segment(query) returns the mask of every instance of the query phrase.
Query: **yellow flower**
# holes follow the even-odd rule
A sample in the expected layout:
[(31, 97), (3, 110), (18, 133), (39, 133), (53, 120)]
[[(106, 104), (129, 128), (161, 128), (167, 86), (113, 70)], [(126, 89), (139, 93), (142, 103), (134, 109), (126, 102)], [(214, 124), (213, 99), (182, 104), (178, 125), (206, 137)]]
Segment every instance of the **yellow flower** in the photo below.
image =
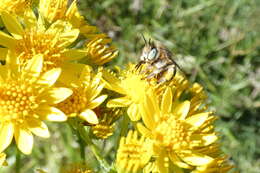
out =
[(91, 126), (91, 129), (94, 135), (98, 138), (105, 139), (112, 135), (115, 129), (115, 125), (114, 122), (122, 115), (123, 111), (119, 108), (115, 108), (99, 107), (94, 110), (97, 115), (99, 118), (99, 123), (96, 125)]
[(83, 16), (81, 16), (77, 7), (77, 4), (75, 0), (69, 5), (67, 0), (40, 0), (39, 6), (39, 10), (42, 15), (47, 21), (51, 23), (56, 21), (61, 20), (69, 22), (72, 26), (80, 31), (80, 34), (84, 35), (88, 39), (88, 43), (86, 45), (86, 50), (88, 58), (95, 64), (102, 65), (110, 61), (118, 55), (118, 51), (116, 50), (114, 46), (110, 46), (111, 39), (108, 38), (106, 34), (99, 33), (98, 29), (94, 26), (89, 25), (85, 20)]
[(14, 14), (23, 15), (23, 14), (26, 10), (30, 9), (31, 5), (33, 0), (1, 0), (0, 3), (0, 15), (3, 12), (13, 13)]
[(192, 168), (192, 166), (199, 166), (207, 164), (213, 160), (210, 156), (198, 152), (198, 149), (202, 147), (207, 146), (213, 143), (217, 140), (217, 136), (212, 130), (212, 128), (208, 128), (209, 124), (208, 123), (212, 118), (211, 112), (204, 112), (191, 115), (189, 114), (190, 108), (190, 101), (186, 100), (185, 101), (175, 100), (173, 103), (174, 97), (170, 87), (167, 87), (163, 95), (160, 104), (154, 92), (149, 92), (146, 97), (141, 110), (142, 112), (142, 119), (145, 125), (144, 127), (140, 122), (137, 126), (139, 131), (146, 137), (154, 141), (153, 151), (156, 158), (156, 163), (160, 172), (167, 173), (171, 162), (181, 168)]
[(118, 52), (114, 46), (110, 46), (108, 45), (111, 41), (111, 39), (107, 38), (108, 37), (104, 34), (99, 34), (88, 42), (85, 46), (86, 46), (87, 57), (95, 64), (100, 65), (102, 65), (110, 61), (118, 55)]
[(33, 146), (33, 134), (45, 138), (49, 138), (49, 133), (47, 125), (43, 122), (44, 120), (53, 121), (66, 121), (67, 118), (65, 114), (53, 106), (53, 105), (62, 101), (72, 94), (72, 90), (65, 88), (54, 88), (53, 86), (60, 74), (61, 70), (56, 68), (45, 72), (46, 73), (41, 73), (43, 64), (43, 59), (42, 55), (35, 55), (27, 64), (23, 69), (19, 65), (19, 60), (16, 56), (12, 57), (11, 52), (7, 58), (7, 64), (0, 67), (0, 152), (4, 151), (11, 143), (14, 136), (18, 148), (25, 154), (30, 154)]
[(82, 72), (81, 75), (77, 81), (71, 84), (69, 83), (64, 83), (73, 90), (73, 94), (68, 98), (59, 104), (58, 107), (68, 115), (68, 116), (73, 117), (77, 116), (86, 121), (92, 124), (97, 124), (98, 122), (98, 118), (96, 114), (93, 110), (103, 103), (103, 102), (107, 97), (107, 95), (103, 95), (99, 96), (104, 86), (105, 85), (101, 83), (101, 79), (102, 73), (98, 72), (95, 76), (90, 66), (85, 66), (85, 67)]
[(7, 166), (6, 158), (6, 154), (4, 153), (0, 153), (0, 166)]
[(218, 172), (222, 173), (226, 173), (234, 167), (227, 162), (227, 157), (223, 156), (225, 157), (219, 157), (214, 159), (213, 161), (206, 165), (196, 167), (196, 169), (191, 173), (214, 173)]
[(142, 169), (148, 162), (150, 159), (152, 154), (151, 149), (152, 149), (152, 145), (151, 141), (150, 141), (143, 136), (139, 139), (138, 140), (138, 136), (137, 131), (134, 131), (134, 133), (131, 129), (126, 137), (121, 137), (119, 147), (117, 153), (116, 166), (119, 172), (122, 173), (135, 173)]
[(44, 18), (49, 22), (51, 23), (56, 21), (59, 20), (67, 21), (71, 23), (73, 27), (79, 29), (81, 34), (82, 34), (87, 37), (91, 37), (92, 35), (96, 35), (97, 29), (95, 26), (92, 26), (88, 24), (85, 20), (83, 16), (81, 16), (77, 7), (77, 1), (73, 0), (71, 4), (69, 6), (68, 1), (69, 0), (40, 0), (39, 7), (39, 11)]
[(103, 78), (106, 85), (105, 87), (110, 90), (114, 91), (123, 96), (109, 101), (108, 100), (107, 107), (128, 107), (127, 113), (132, 121), (137, 121), (141, 118), (140, 113), (140, 105), (141, 105), (148, 90), (151, 90), (152, 88), (147, 81), (142, 79), (143, 76), (138, 73), (139, 72), (134, 71), (135, 67), (131, 64), (128, 69), (119, 73), (122, 75), (118, 78), (116, 77), (112, 74), (106, 71), (104, 71), (104, 73)]
[(85, 164), (75, 163), (73, 164), (71, 164), (67, 165), (61, 169), (60, 173), (90, 173), (94, 172), (90, 170)]
[(10, 50), (16, 53), (20, 60), (19, 60), (22, 65), (25, 65), (33, 56), (38, 54), (42, 54), (44, 59), (43, 72), (54, 68), (60, 67), (64, 69), (62, 72), (67, 72), (68, 76), (72, 71), (78, 71), (78, 65), (68, 62), (68, 61), (80, 59), (85, 55), (84, 51), (73, 49), (68, 48), (77, 38), (79, 33), (79, 29), (73, 29), (69, 23), (62, 21), (57, 21), (53, 23), (47, 28), (45, 27), (44, 22), (41, 17), (36, 18), (31, 10), (31, 15), (24, 17), (25, 25), (21, 24), (16, 17), (7, 13), (2, 13), (2, 20), (10, 35), (0, 31), (0, 44), (6, 48), (1, 48), (2, 52), (6, 52), (6, 50)]

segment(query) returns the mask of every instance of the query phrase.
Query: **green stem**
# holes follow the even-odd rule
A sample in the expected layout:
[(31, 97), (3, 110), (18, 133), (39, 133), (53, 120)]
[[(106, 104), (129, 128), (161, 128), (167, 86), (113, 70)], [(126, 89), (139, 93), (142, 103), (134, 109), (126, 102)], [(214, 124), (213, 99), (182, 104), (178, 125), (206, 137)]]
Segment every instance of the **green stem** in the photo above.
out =
[(79, 125), (78, 127), (79, 133), (81, 137), (90, 148), (96, 158), (102, 167), (108, 172), (111, 168), (107, 161), (102, 157), (100, 150), (92, 141), (89, 137), (84, 128), (84, 126)]
[(116, 141), (116, 145), (115, 149), (117, 150), (119, 145), (120, 140), (122, 136), (126, 136), (128, 129), (129, 119), (128, 115), (123, 115), (123, 119), (120, 125), (121, 126), (121, 130), (119, 135), (118, 136)]
[(81, 158), (84, 162), (86, 160), (85, 153), (85, 146), (84, 141), (83, 141), (79, 132), (77, 132), (78, 142), (80, 146), (80, 152)]
[(20, 173), (21, 161), (21, 154), (19, 150), (17, 148), (16, 151), (16, 158), (15, 169), (15, 173)]

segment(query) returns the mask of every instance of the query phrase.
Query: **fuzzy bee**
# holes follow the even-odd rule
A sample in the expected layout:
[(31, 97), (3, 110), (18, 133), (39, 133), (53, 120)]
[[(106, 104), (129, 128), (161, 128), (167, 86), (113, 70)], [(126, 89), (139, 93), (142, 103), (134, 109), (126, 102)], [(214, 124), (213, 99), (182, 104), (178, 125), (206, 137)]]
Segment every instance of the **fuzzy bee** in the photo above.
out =
[(136, 69), (139, 69), (141, 65), (146, 64), (145, 69), (140, 72), (146, 75), (146, 79), (150, 79), (155, 77), (157, 79), (158, 83), (163, 83), (170, 80), (176, 75), (177, 69), (178, 68), (179, 69), (185, 74), (178, 65), (172, 58), (172, 53), (164, 46), (160, 43), (155, 42), (151, 41), (151, 39), (147, 42), (143, 35), (142, 35), (145, 42), (145, 46), (143, 47), (142, 52), (139, 63), (136, 65)]

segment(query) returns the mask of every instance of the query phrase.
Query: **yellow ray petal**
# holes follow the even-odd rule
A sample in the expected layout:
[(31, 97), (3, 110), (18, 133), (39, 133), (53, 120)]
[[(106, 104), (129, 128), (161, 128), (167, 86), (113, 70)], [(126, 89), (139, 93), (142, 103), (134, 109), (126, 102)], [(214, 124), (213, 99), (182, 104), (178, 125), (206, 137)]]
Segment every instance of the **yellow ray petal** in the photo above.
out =
[(41, 121), (36, 123), (39, 125), (35, 126), (29, 127), (30, 131), (37, 136), (44, 138), (49, 138), (50, 134), (48, 130), (48, 128), (46, 124), (43, 122)]
[(151, 130), (149, 130), (144, 126), (140, 123), (137, 123), (137, 128), (140, 133), (144, 136), (148, 138), (152, 139), (153, 136), (151, 132), (149, 131)]
[(25, 72), (24, 70), (22, 76), (24, 78), (31, 79), (33, 77), (39, 77), (40, 74), (42, 69), (43, 63), (43, 55), (39, 54), (37, 55), (35, 55), (32, 59), (28, 61), (28, 63), (25, 68)]
[(154, 129), (155, 125), (156, 125), (155, 120), (155, 114), (159, 112), (156, 112), (155, 110), (153, 104), (151, 100), (152, 98), (149, 96), (147, 96), (146, 95), (145, 100), (143, 104), (140, 109), (142, 120), (143, 120), (145, 125), (150, 129)]
[(15, 37), (13, 38), (20, 39), (22, 38), (22, 35), (24, 31), (21, 25), (18, 21), (16, 17), (16, 15), (10, 15), (9, 13), (3, 12), (2, 11), (1, 15), (3, 22), (4, 23), (6, 27), (9, 32), (10, 33)]
[(108, 101), (107, 106), (107, 107), (111, 108), (112, 107), (126, 107), (130, 105), (131, 104), (131, 100), (127, 97), (122, 97), (114, 99)]
[(73, 29), (69, 31), (65, 31), (65, 33), (62, 33), (60, 36), (61, 39), (64, 39), (64, 43), (63, 46), (66, 47), (68, 46), (75, 41), (78, 37), (80, 31), (77, 29)]
[(169, 156), (172, 162), (176, 165), (181, 168), (189, 169), (193, 168), (191, 166), (187, 164), (180, 160), (180, 158), (173, 152), (171, 152), (170, 154), (169, 152)]
[(90, 101), (91, 100), (98, 96), (101, 92), (105, 85), (104, 84), (100, 84), (99, 86), (94, 89), (96, 90), (91, 90), (91, 91), (88, 96), (89, 96)]
[(37, 82), (38, 84), (45, 85), (49, 87), (53, 85), (57, 80), (61, 72), (61, 69), (59, 68), (55, 68), (53, 69), (52, 69), (46, 72), (41, 75)]
[(17, 41), (16, 39), (1, 31), (0, 32), (0, 45), (1, 45), (10, 49), (14, 48), (16, 45), (16, 41)]
[(1, 123), (0, 126), (0, 152), (4, 151), (10, 144), (13, 138), (14, 131), (14, 127), (13, 127), (12, 123)]
[(29, 130), (25, 129), (18, 127), (20, 128), (15, 129), (15, 138), (17, 145), (17, 146), (21, 152), (28, 155), (32, 153), (31, 152), (33, 147), (33, 136), (31, 132)]
[(41, 106), (37, 111), (36, 113), (42, 117), (43, 118), (50, 121), (55, 121), (60, 122), (65, 121), (67, 120), (67, 116), (61, 111), (58, 109), (54, 107), (46, 106)]
[(201, 113), (193, 115), (192, 116), (187, 118), (186, 121), (188, 123), (191, 125), (196, 127), (197, 128), (201, 126), (207, 119), (209, 114), (211, 113), (209, 112), (203, 112), (205, 113)]
[(90, 110), (91, 109), (86, 109), (86, 110), (80, 113), (79, 116), (79, 117), (88, 122), (92, 124), (98, 124), (99, 122), (97, 116), (94, 111)]
[(6, 60), (6, 58), (8, 50), (7, 48), (0, 48), (0, 60)]
[(107, 95), (104, 95), (100, 96), (97, 98), (93, 100), (87, 105), (88, 109), (94, 109), (95, 108), (104, 102), (104, 101), (107, 97)]
[(214, 159), (208, 156), (202, 154), (196, 153), (188, 153), (186, 154), (182, 154), (182, 158), (181, 156), (182, 160), (183, 160), (189, 164), (195, 166), (200, 166), (208, 164), (214, 160)]
[(190, 102), (188, 101), (184, 101), (184, 102), (179, 104), (175, 110), (176, 115), (180, 117), (181, 120), (184, 120), (188, 114), (190, 107)]
[(128, 107), (127, 112), (127, 113), (129, 117), (131, 120), (132, 121), (136, 121), (140, 120), (141, 116), (140, 113), (140, 109), (138, 104), (132, 104)]
[(84, 57), (85, 55), (86, 57), (86, 51), (82, 50), (74, 49), (68, 49), (66, 50), (62, 53), (63, 58), (64, 57), (66, 57), (66, 60), (72, 61), (73, 60), (78, 60)]
[(161, 106), (161, 110), (165, 113), (167, 113), (171, 111), (172, 105), (172, 100), (173, 102), (172, 97), (173, 97), (172, 94), (171, 89), (168, 87), (167, 87), (164, 94), (163, 95)]
[(71, 89), (59, 87), (60, 88), (53, 88), (45, 92), (41, 95), (38, 97), (40, 98), (47, 101), (48, 104), (56, 104), (61, 102), (67, 98), (72, 95), (73, 91)]
[(34, 10), (26, 10), (24, 14), (24, 22), (26, 26), (27, 30), (29, 28), (35, 27), (37, 24), (37, 20), (35, 15), (33, 11)]

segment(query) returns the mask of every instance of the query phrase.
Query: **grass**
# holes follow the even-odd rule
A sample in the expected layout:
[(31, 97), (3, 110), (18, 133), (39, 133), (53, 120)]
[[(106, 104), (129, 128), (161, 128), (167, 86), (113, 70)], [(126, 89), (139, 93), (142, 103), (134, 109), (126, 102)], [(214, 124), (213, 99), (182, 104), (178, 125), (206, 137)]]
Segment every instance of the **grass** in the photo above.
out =
[[(120, 56), (107, 66), (117, 65), (122, 66), (129, 62), (137, 62), (143, 42), (141, 38), (141, 33), (156, 40), (163, 42), (173, 53), (176, 61), (188, 75), (190, 82), (198, 82), (203, 85), (209, 96), (210, 109), (215, 110), (219, 118), (216, 127), (222, 139), (223, 151), (229, 155), (236, 166), (236, 170), (245, 173), (260, 173), (260, 65), (260, 0), (254, 0), (151, 0), (147, 1), (141, 0), (79, 0), (79, 8), (90, 24), (95, 25), (102, 31), (108, 34), (113, 40), (113, 44), (117, 46), (120, 52)], [(11, 166), (0, 170), (0, 172), (14, 172), (16, 159), (20, 160), (20, 173), (31, 173), (36, 168), (47, 168), (51, 170), (58, 170), (66, 163), (81, 161), (80, 154), (80, 142), (77, 136), (66, 123), (55, 125), (48, 125), (52, 134), (50, 140), (35, 139), (37, 147), (33, 147), (32, 159), (22, 155), (9, 154), (8, 162)], [(104, 152), (108, 159), (113, 160), (114, 152), (109, 141)], [(85, 159), (92, 165), (98, 164), (91, 154), (85, 150)], [(9, 147), (7, 153), (17, 153), (16, 147)], [(121, 134), (116, 134), (112, 140)]]

